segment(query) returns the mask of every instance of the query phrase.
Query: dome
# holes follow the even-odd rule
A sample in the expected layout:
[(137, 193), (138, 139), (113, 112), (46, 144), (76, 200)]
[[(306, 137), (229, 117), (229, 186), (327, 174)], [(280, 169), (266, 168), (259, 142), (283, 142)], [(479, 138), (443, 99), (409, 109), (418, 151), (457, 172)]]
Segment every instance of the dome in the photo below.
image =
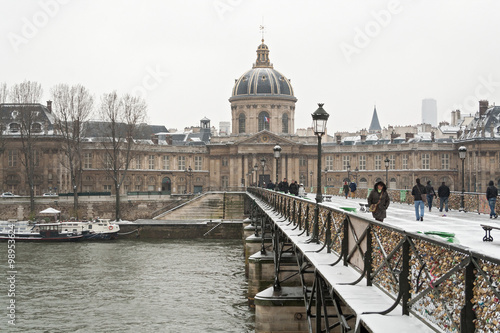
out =
[(282, 74), (274, 69), (269, 60), (269, 50), (262, 39), (262, 44), (259, 45), (257, 49), (257, 60), (252, 69), (246, 72), (238, 79), (236, 81), (232, 91), (232, 97), (228, 100), (232, 101), (240, 99), (245, 99), (255, 97), (262, 98), (268, 97), (286, 99), (296, 101), (290, 81)]

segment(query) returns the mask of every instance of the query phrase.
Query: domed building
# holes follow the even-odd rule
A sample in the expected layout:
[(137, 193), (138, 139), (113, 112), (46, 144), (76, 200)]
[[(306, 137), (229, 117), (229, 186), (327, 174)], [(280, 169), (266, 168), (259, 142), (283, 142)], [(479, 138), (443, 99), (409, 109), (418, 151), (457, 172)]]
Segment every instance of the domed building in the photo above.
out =
[(238, 135), (253, 134), (265, 130), (269, 131), (276, 134), (292, 134), (294, 131), (294, 120), (295, 104), (297, 100), (295, 96), (289, 79), (273, 68), (269, 58), (269, 49), (262, 39), (262, 43), (257, 47), (257, 59), (253, 67), (236, 80), (232, 91), (232, 95), (229, 99), (231, 104), (232, 116), (232, 135)]

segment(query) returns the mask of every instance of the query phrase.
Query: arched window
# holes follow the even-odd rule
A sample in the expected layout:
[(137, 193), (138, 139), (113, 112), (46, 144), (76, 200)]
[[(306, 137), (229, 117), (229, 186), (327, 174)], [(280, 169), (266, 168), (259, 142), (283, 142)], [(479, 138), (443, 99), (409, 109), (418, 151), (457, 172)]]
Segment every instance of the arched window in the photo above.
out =
[(267, 130), (269, 130), (270, 125), (269, 127), (270, 119), (269, 114), (266, 112), (264, 111), (260, 113), (258, 117), (258, 131)]
[(288, 114), (286, 113), (285, 112), (282, 116), (282, 133), (289, 133), (288, 118)]
[(9, 126), (9, 130), (14, 133), (19, 132), (20, 128), (20, 125), (17, 123), (11, 123)]
[(33, 123), (32, 126), (32, 132), (34, 133), (38, 133), (42, 132), (42, 125), (39, 123)]
[(366, 188), (368, 187), (368, 183), (366, 177), (365, 179), (364, 177), (360, 179), (359, 182), (358, 187), (362, 188)]
[(239, 121), (238, 127), (239, 129), (238, 133), (245, 133), (246, 131), (246, 117), (244, 113), (240, 113), (238, 121)]

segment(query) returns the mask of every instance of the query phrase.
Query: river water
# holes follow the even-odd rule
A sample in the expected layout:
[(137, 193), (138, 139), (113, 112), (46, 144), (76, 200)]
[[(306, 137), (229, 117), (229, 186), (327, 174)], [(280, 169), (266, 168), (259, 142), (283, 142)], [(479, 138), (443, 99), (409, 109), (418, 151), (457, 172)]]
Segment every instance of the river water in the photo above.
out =
[[(247, 305), (243, 245), (241, 240), (168, 240), (154, 241), (132, 240), (115, 240), (117, 241), (64, 243), (16, 243), (16, 254), (15, 298), (8, 297), (9, 283), (5, 277), (10, 270), (7, 265), (7, 243), (0, 243), (3, 277), (0, 286), (1, 332), (233, 332), (237, 333), (254, 332), (254, 315)], [(8, 324), (8, 309), (11, 299), (15, 299), (16, 326)]]

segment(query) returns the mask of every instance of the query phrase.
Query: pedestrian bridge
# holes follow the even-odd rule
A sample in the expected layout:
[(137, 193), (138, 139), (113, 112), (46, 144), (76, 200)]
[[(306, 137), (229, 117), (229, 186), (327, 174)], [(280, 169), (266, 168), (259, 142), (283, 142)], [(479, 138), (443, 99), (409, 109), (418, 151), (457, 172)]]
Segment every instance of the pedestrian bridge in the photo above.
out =
[(248, 238), (260, 240), (259, 249), (256, 254), (248, 253), (249, 279), (263, 279), (262, 266), (257, 270), (253, 266), (271, 256), (272, 281), (258, 281), (259, 289), (253, 300), (256, 311), (256, 332), (467, 332), (497, 332), (500, 324), (500, 261), (497, 256), (490, 256), (458, 244), (448, 243), (446, 239), (408, 231), (373, 220), (369, 214), (358, 214), (320, 204), (315, 214), (316, 204), (309, 199), (257, 188), (249, 188), (247, 193), (252, 200), (251, 219), (255, 233)]

